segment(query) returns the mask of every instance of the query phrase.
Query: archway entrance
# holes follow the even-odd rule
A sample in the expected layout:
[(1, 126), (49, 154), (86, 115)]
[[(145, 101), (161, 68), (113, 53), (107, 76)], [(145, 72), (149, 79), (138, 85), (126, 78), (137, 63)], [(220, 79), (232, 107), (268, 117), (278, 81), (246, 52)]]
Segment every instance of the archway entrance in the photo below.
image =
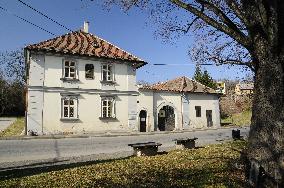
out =
[(140, 128), (140, 132), (146, 132), (146, 125), (147, 127), (146, 123), (147, 113), (145, 110), (141, 110), (139, 114)]
[(159, 111), (158, 116), (158, 127), (160, 131), (173, 131), (175, 128), (175, 119), (174, 108), (168, 105), (165, 105), (167, 106), (163, 106)]

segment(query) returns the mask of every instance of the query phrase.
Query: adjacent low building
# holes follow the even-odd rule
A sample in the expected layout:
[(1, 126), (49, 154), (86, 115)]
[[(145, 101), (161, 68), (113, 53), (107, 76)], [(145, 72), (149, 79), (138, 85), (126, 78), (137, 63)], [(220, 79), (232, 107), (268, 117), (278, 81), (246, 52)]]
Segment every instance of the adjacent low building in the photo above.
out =
[(148, 131), (162, 131), (185, 130), (212, 128), (220, 128), (219, 94), (216, 91), (184, 76), (169, 81), (148, 86), (139, 86), (138, 106), (138, 127), (141, 132)]

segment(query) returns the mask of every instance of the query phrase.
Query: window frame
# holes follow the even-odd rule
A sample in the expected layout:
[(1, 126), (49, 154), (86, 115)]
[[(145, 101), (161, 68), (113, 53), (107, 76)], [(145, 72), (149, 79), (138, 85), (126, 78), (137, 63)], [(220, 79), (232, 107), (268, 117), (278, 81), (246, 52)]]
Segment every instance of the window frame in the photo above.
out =
[[(78, 120), (79, 118), (79, 113), (78, 109), (79, 103), (78, 96), (76, 95), (65, 95), (67, 96), (62, 96), (61, 101), (61, 120)], [(68, 115), (66, 118), (65, 113), (65, 107), (69, 108), (68, 109)], [(73, 109), (73, 118), (70, 113), (72, 107)], [(72, 99), (73, 103), (71, 107), (70, 105), (70, 102)], [(66, 99), (68, 102), (68, 104), (65, 104)]]
[[(77, 61), (73, 59), (63, 59), (62, 64), (62, 79), (60, 80), (75, 80), (73, 81), (79, 80), (79, 76), (78, 65)], [(70, 73), (71, 75), (70, 70), (72, 67), (74, 70), (74, 76), (72, 77), (71, 78)], [(68, 69), (68, 76), (66, 76), (66, 69)], [(66, 62), (69, 62), (69, 65), (67, 66), (66, 67)], [(74, 63), (74, 65), (71, 65), (71, 63)]]
[[(110, 83), (115, 83), (114, 65), (115, 64), (109, 63), (105, 63), (101, 64), (101, 82)], [(104, 76), (105, 72), (108, 75)], [(104, 66), (107, 66), (107, 68), (104, 68)], [(106, 79), (103, 78), (106, 77)]]
[[(116, 117), (115, 108), (116, 104), (115, 97), (113, 96), (102, 96), (101, 99), (101, 115), (100, 119), (115, 119)], [(106, 113), (106, 115), (104, 114), (104, 110)], [(110, 103), (112, 105), (109, 105), (109, 101)], [(106, 105), (103, 103), (106, 102)], [(104, 108), (105, 108), (106, 108), (105, 111)], [(110, 113), (112, 114), (109, 114)]]
[(196, 114), (195, 112), (196, 116), (197, 117), (201, 117), (202, 115), (201, 116), (202, 112), (201, 106), (195, 106), (195, 110)]
[[(85, 79), (88, 80), (93, 80), (94, 78), (94, 68), (95, 70), (94, 64), (90, 63), (86, 63), (85, 66)], [(92, 66), (92, 70), (91, 68), (92, 72), (90, 73), (92, 77), (87, 77), (87, 73), (88, 75), (86, 68), (89, 64), (90, 65)]]

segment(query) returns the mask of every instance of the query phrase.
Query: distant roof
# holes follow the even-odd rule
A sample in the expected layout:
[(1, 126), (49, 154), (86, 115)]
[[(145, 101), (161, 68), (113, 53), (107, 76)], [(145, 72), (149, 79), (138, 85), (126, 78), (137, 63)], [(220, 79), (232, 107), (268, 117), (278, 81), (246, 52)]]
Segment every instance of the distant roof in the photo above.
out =
[(240, 83), (239, 86), (241, 90), (253, 90), (254, 86), (254, 83)]
[(199, 93), (203, 93), (218, 94), (215, 90), (200, 83), (187, 77), (183, 76), (175, 79), (160, 83), (159, 83), (152, 85), (144, 86), (138, 89), (147, 90), (167, 91), (172, 92), (184, 92)]
[(35, 51), (51, 52), (68, 54), (75, 55), (79, 55), (92, 57), (107, 58), (115, 59), (132, 62), (134, 67), (137, 68), (141, 67), (147, 63), (143, 60), (123, 50), (107, 41), (96, 36), (90, 33), (87, 33), (83, 31), (75, 31), (70, 33), (47, 40), (36, 44), (29, 45), (25, 48), (27, 49)]

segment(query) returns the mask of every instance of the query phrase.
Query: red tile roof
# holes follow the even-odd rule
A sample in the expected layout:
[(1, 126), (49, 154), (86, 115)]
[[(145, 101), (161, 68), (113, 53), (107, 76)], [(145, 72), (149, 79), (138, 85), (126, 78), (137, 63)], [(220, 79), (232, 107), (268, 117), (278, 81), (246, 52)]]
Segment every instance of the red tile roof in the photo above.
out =
[(116, 59), (126, 61), (130, 61), (135, 68), (141, 67), (147, 63), (141, 59), (123, 50), (107, 41), (89, 33), (81, 31), (75, 31), (58, 37), (41, 42), (36, 44), (28, 45), (26, 49), (37, 51), (51, 52), (68, 54), (75, 55), (79, 55), (92, 57), (107, 58)]
[(213, 89), (206, 86), (196, 81), (190, 79), (184, 76), (171, 80), (166, 82), (165, 82), (154, 84), (155, 85), (145, 86), (144, 86), (139, 89), (146, 90), (166, 91), (173, 92), (181, 92), (200, 93), (204, 93), (217, 94), (217, 92)]

